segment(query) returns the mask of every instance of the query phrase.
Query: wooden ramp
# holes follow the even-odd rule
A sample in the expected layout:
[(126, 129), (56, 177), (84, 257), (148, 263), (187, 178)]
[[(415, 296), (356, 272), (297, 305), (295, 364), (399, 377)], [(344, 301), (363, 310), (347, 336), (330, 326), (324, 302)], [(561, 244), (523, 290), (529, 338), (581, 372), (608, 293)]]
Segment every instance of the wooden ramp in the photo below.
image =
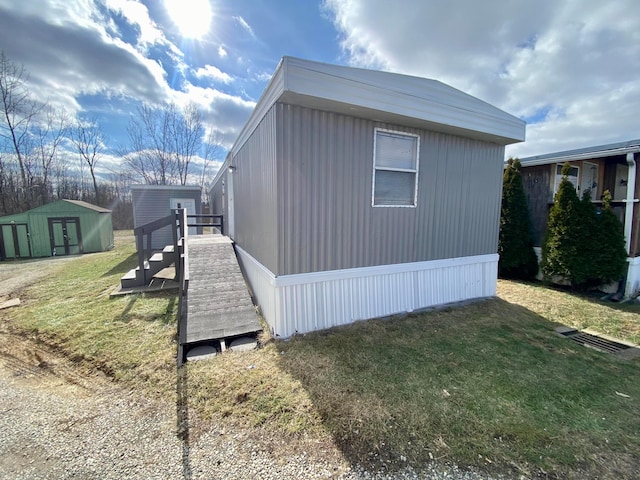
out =
[(260, 331), (261, 326), (242, 274), (230, 238), (216, 234), (214, 235), (188, 236), (189, 277), (186, 324), (179, 342), (185, 345), (240, 336)]

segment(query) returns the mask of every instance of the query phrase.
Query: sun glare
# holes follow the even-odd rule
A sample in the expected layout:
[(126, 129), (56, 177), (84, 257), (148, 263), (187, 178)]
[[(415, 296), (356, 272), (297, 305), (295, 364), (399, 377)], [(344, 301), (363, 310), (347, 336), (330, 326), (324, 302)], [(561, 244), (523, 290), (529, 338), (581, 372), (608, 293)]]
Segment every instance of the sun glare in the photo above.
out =
[(212, 10), (210, 0), (165, 0), (165, 7), (175, 25), (178, 27), (182, 36), (196, 39), (204, 36), (209, 30), (212, 18)]

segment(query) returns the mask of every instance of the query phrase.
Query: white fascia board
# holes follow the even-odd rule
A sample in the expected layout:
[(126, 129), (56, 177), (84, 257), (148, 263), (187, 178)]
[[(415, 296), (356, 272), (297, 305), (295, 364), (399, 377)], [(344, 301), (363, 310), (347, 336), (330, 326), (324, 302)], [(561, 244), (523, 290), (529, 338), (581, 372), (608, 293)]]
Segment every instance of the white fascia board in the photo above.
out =
[(230, 151), (232, 157), (236, 155), (238, 151), (251, 135), (262, 119), (268, 111), (276, 102), (284, 92), (286, 83), (285, 73), (287, 57), (283, 57), (263, 93), (258, 101), (247, 122), (241, 131)]
[(585, 149), (581, 149), (573, 153), (570, 151), (559, 152), (556, 154), (548, 154), (532, 157), (527, 157), (520, 160), (522, 166), (534, 166), (561, 163), (575, 161), (595, 159), (621, 155), (625, 155), (628, 153), (640, 153), (640, 145), (631, 145), (622, 147), (606, 149), (602, 149), (602, 147), (595, 147), (591, 150)]

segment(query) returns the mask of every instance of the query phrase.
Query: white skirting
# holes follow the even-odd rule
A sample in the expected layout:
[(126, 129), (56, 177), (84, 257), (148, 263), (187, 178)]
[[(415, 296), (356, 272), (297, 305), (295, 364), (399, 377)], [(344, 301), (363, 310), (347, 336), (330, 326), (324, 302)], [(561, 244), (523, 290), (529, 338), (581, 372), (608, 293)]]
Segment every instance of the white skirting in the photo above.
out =
[(420, 262), (280, 276), (276, 276), (245, 251), (236, 246), (243, 272), (274, 336), (286, 338), (296, 333), (304, 333), (362, 320), (477, 298), (496, 296), (498, 254), (493, 254)]

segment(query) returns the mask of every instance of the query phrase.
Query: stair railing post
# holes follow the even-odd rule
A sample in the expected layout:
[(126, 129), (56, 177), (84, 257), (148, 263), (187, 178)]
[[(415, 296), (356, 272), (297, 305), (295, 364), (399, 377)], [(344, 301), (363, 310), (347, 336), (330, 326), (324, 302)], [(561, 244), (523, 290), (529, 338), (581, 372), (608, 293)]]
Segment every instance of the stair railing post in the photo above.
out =
[(136, 235), (136, 244), (138, 263), (138, 267), (140, 270), (144, 282), (145, 279), (144, 264), (144, 235), (142, 232)]

